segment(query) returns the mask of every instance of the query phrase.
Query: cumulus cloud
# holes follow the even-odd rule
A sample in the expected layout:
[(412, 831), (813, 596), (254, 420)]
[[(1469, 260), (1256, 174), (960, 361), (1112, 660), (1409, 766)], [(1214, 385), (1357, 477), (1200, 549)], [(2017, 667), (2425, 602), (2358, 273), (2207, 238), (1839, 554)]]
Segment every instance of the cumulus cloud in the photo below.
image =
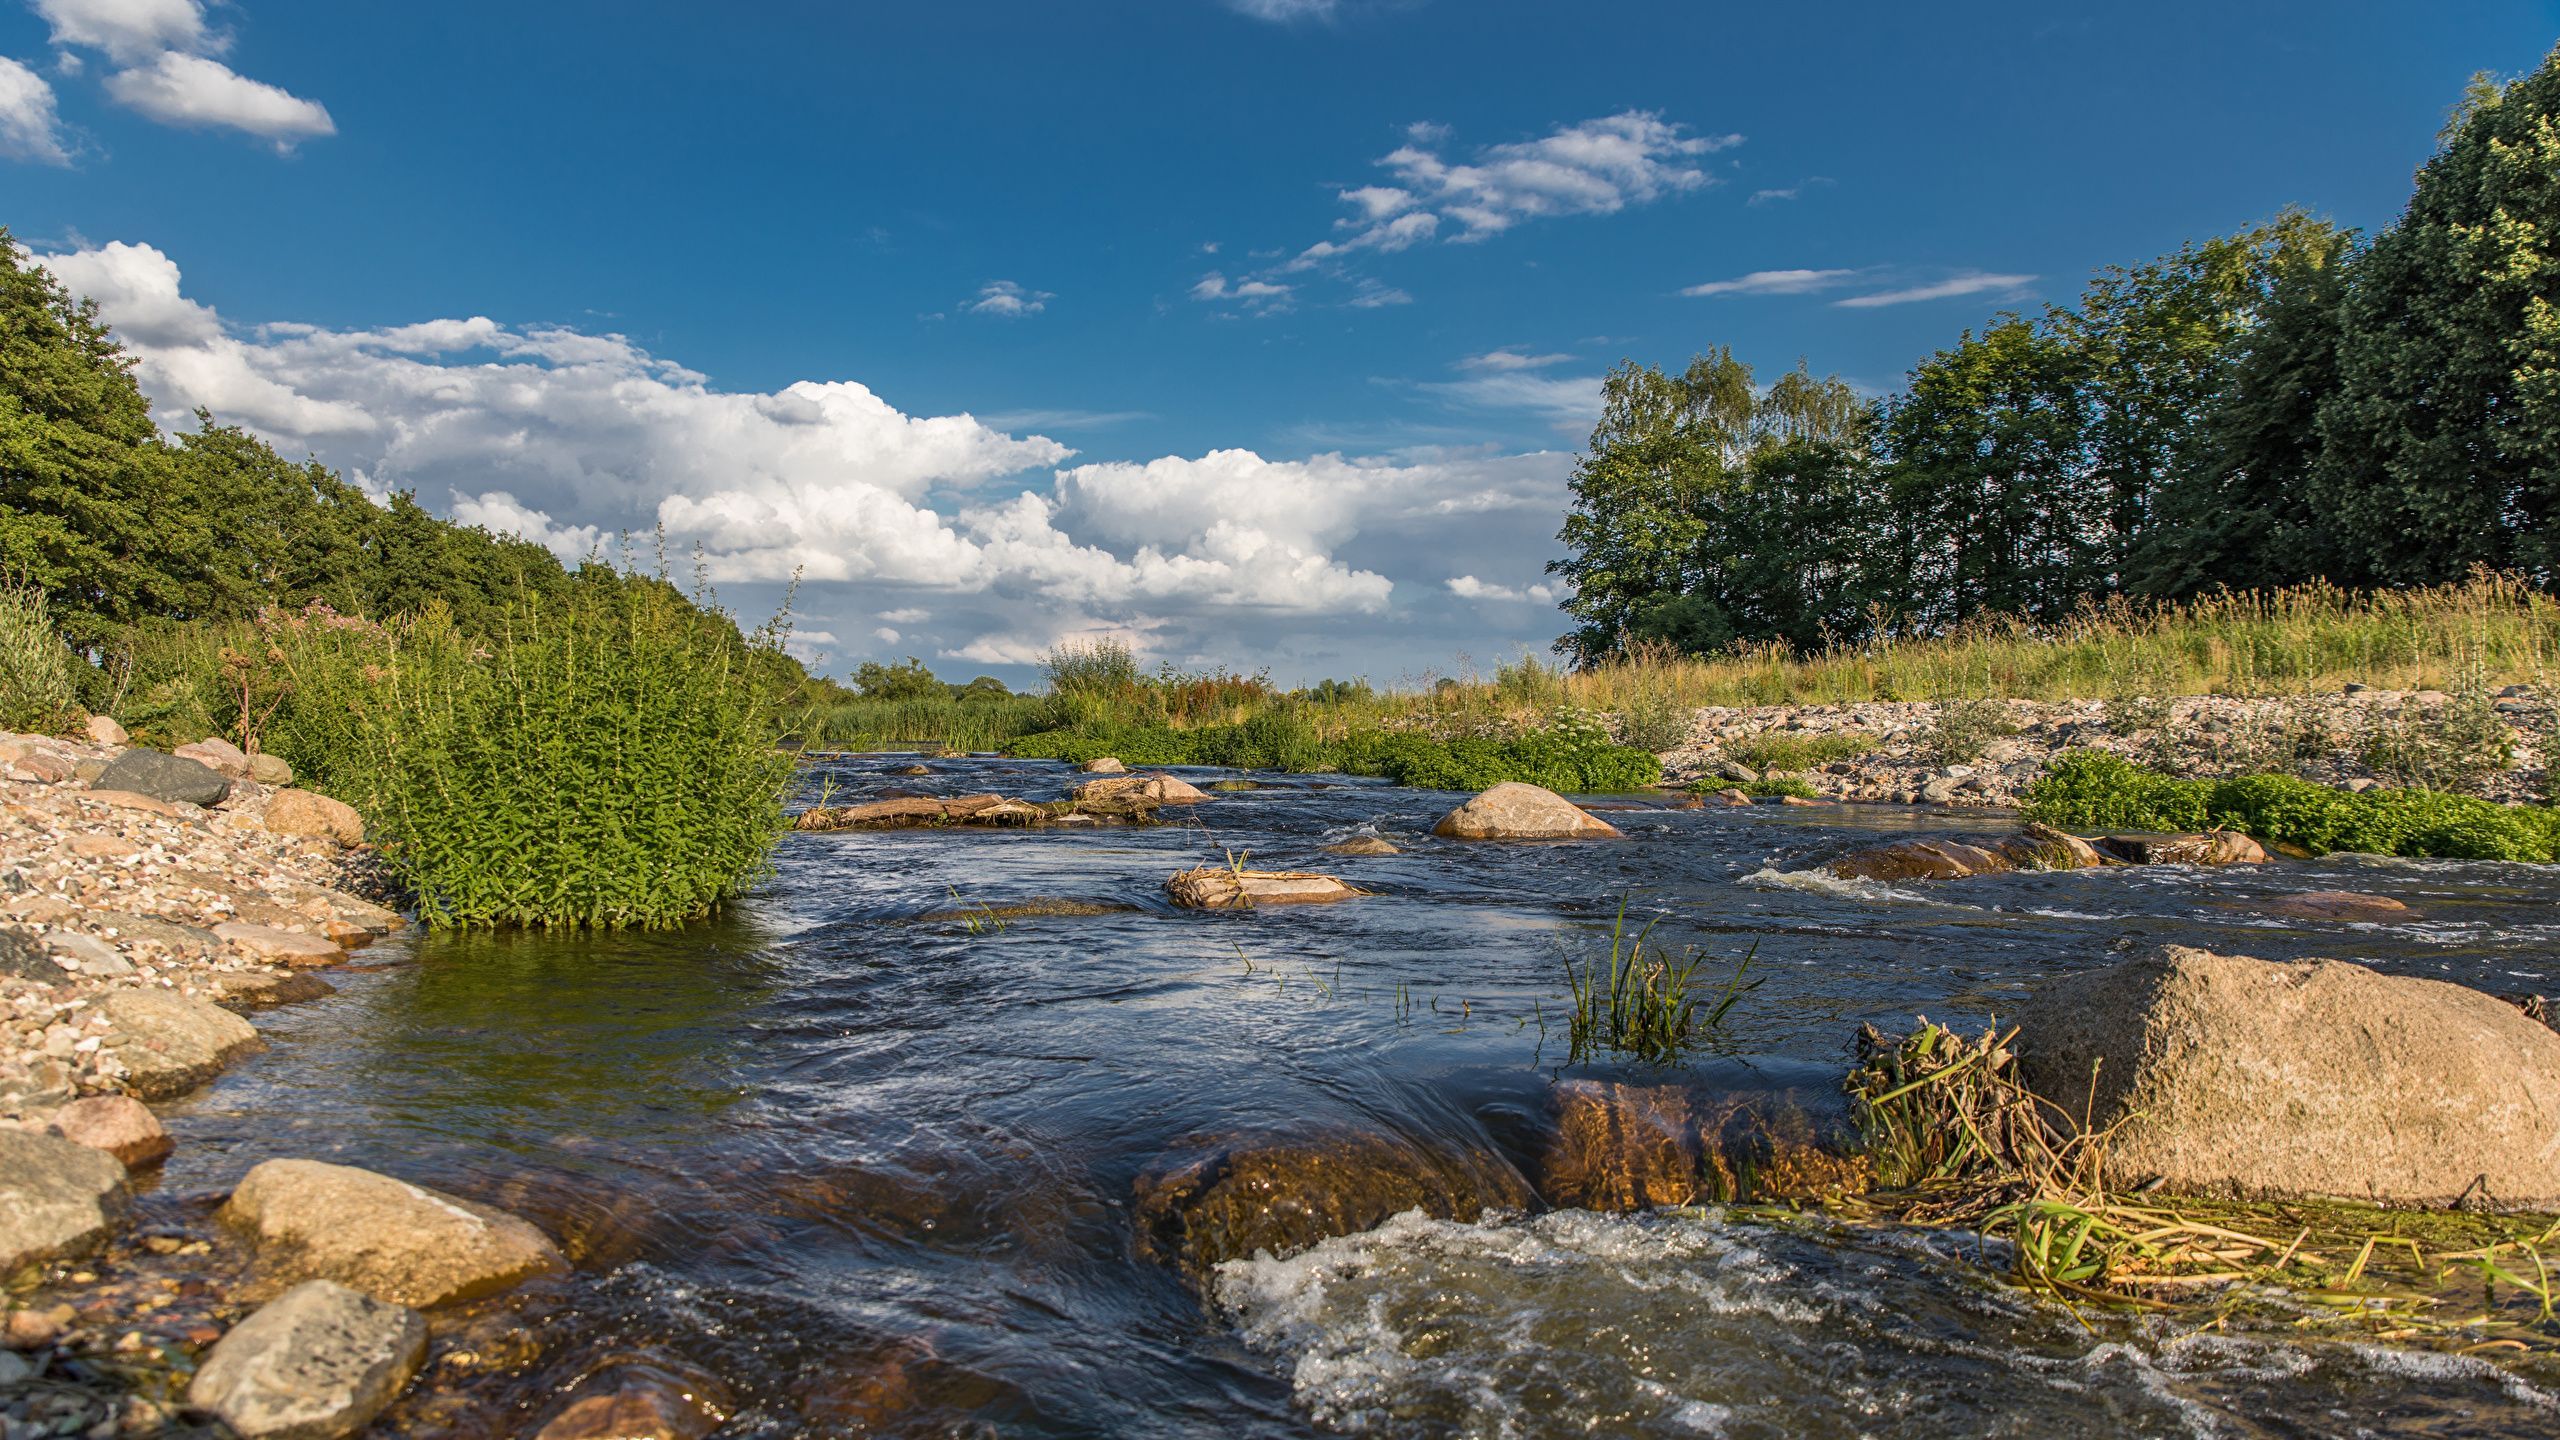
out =
[(2034, 275), (1966, 272), (1940, 281), (1844, 298), (1833, 303), (1842, 308), (1871, 308), (2003, 292), (2018, 292), (2038, 278)]
[(101, 51), (118, 69), (103, 82), (108, 94), (119, 103), (161, 123), (178, 126), (228, 128), (263, 138), (285, 152), (301, 141), (335, 134), (335, 123), (324, 106), (276, 86), (245, 77), (211, 56), (229, 51), (232, 36), (208, 25), (204, 0), (30, 0), (34, 9), (49, 25), (53, 44), (62, 48), (62, 72), (75, 75), (83, 68), (71, 46)]
[(1736, 278), (1693, 285), (1682, 290), (1684, 297), (1707, 297), (1727, 295), (1790, 295), (1810, 293), (1838, 286), (1856, 277), (1860, 272), (1848, 269), (1777, 269), (1752, 272)]
[(117, 72), (105, 81), (107, 92), (120, 103), (164, 124), (194, 127), (229, 127), (273, 141), (283, 150), (302, 140), (335, 134), (335, 124), (322, 104), (294, 96), (281, 88), (245, 78), (214, 59), (171, 52), (161, 54), (151, 65)]
[(60, 126), (53, 89), (42, 77), (19, 61), (0, 55), (0, 157), (56, 165), (69, 165), (70, 157)]
[(715, 581), (755, 588), (803, 576), (802, 604), (826, 633), (979, 664), (1032, 664), (1061, 638), (1135, 637), (1150, 654), (1182, 662), (1346, 668), (1330, 657), (1401, 643), (1446, 653), (1516, 644), (1530, 616), (1494, 623), (1440, 585), (1440, 554), (1463, 554), (1484, 574), (1531, 572), (1547, 558), (1571, 456), (1420, 452), (1387, 459), (1325, 454), (1291, 460), (1240, 449), (1078, 465), (1070, 448), (1041, 435), (1008, 433), (969, 415), (911, 416), (853, 380), (804, 380), (767, 393), (736, 393), (621, 336), (463, 316), (349, 331), (285, 322), (243, 327), (187, 294), (177, 261), (150, 244), (116, 243), (37, 257), (73, 290), (99, 299), (163, 425), (185, 428), (196, 405), (260, 432), (287, 455), (314, 454), (377, 494), (405, 488), (454, 518), (536, 540), (571, 560), (661, 525), (678, 553), (696, 547)]
[(1047, 300), (1055, 298), (1052, 293), (1033, 291), (1010, 280), (996, 280), (983, 286), (974, 300), (963, 307), (968, 313), (987, 315), (1003, 318), (1019, 318), (1042, 313)]
[(1445, 583), (1448, 591), (1461, 598), (1473, 601), (1555, 603), (1562, 593), (1557, 587), (1544, 583), (1515, 587), (1486, 582), (1471, 574), (1448, 579)]

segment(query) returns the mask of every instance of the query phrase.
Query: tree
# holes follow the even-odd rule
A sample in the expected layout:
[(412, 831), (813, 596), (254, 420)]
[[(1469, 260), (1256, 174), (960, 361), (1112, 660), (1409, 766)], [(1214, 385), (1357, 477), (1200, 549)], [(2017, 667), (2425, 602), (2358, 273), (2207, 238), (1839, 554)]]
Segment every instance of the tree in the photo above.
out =
[(902, 701), (917, 700), (945, 700), (951, 698), (952, 688), (938, 680), (920, 660), (911, 656), (901, 666), (866, 661), (858, 667), (853, 680), (862, 698), (869, 700)]
[(2560, 261), (2560, 48), (2535, 70), (2503, 87), (2482, 76), (2450, 119), (2436, 155), (2420, 170), (2408, 208), (2350, 267), (2345, 278), (2335, 387), (2318, 409), (2321, 458), (2312, 473), (2314, 501), (2341, 531), (2340, 579), (2354, 583), (2413, 584), (2453, 580), (2475, 565), (2526, 569), (2549, 581), (2560, 567)]

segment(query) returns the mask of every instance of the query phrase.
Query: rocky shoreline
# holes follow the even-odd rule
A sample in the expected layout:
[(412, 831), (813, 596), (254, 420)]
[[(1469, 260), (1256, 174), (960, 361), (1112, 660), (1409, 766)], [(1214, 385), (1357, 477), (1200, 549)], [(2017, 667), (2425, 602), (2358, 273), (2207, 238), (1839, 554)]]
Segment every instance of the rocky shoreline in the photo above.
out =
[[(2065, 701), (1877, 702), (1699, 708), (1681, 744), (1661, 753), (1666, 783), (1685, 784), (1713, 780), (1745, 782), (1782, 774), (1801, 779), (1823, 798), (1851, 802), (2013, 807), (2053, 757), (2073, 748), (2099, 749), (2185, 776), (2224, 775), (2273, 768), (2353, 790), (2391, 782), (2365, 758), (2379, 736), (2439, 727), (2460, 702), (2441, 691), (2389, 691), (2353, 685), (2334, 695), (2265, 698), (2190, 696), (2151, 701)], [(2542, 795), (2555, 715), (2550, 702), (2522, 686), (2509, 686), (2489, 706), (2513, 748), (2508, 765), (2471, 787), (2487, 798), (2515, 802)], [(1749, 760), (1767, 750), (1821, 752), (1865, 745), (1863, 753), (1816, 759), (1802, 765), (1754, 765)]]

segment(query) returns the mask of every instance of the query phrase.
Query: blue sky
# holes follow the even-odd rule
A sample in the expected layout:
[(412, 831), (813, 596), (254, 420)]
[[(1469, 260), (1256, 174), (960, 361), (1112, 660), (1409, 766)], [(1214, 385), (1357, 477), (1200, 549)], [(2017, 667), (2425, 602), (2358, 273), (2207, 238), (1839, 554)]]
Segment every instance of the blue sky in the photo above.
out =
[(1152, 3), (344, 5), (262, 0), (0, 0), (0, 219), (124, 331), (164, 414), (203, 404), (379, 487), (413, 487), (431, 507), (581, 551), (599, 535), (664, 523), (751, 610), (799, 568), (804, 645), (830, 665), (916, 653), (946, 673), (1019, 677), (1056, 640), (1117, 634), (1156, 660), (1395, 680), (1500, 660), (1565, 628), (1540, 583), (1601, 372), (1621, 356), (1671, 364), (1720, 343), (1769, 372), (1801, 358), (1875, 391), (1996, 309), (2069, 299), (2094, 266), (2134, 261), (2298, 204), (2368, 228), (2388, 222), (2468, 74), (2531, 67), (2560, 33), (2555, 2), (1735, 6), (1440, 0), (1156, 0)]

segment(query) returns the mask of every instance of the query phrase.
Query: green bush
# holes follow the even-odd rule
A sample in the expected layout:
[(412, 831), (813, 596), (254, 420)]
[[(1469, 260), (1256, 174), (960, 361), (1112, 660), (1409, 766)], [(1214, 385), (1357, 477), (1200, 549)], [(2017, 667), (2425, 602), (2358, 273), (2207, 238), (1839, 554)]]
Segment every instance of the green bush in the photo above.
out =
[(2279, 773), (2220, 780), (2183, 780), (2143, 770), (2105, 751), (2077, 750), (2058, 756), (2026, 794), (2025, 817), (2064, 828), (2182, 831), (2227, 828), (2317, 854), (2345, 851), (2397, 856), (2549, 863), (2560, 857), (2560, 812), (2546, 807), (2506, 806), (2474, 797), (2411, 789), (2378, 789), (2356, 794)]
[(440, 608), (389, 628), (315, 609), (261, 620), (264, 668), (241, 687), (253, 699), (273, 693), (272, 715), (251, 731), (312, 781), (363, 811), (380, 841), (385, 864), (414, 892), (421, 917), (434, 926), (665, 927), (703, 917), (760, 874), (783, 828), (782, 797), (791, 762), (774, 748), (771, 692), (740, 680), (763, 637), (745, 641), (725, 617), (690, 606), (664, 584), (581, 583), (560, 599), (530, 603), (503, 633), (483, 640), (461, 633)]
[(1793, 771), (1857, 757), (1871, 752), (1877, 743), (1870, 736), (1840, 733), (1815, 735), (1773, 730), (1724, 747), (1727, 757), (1759, 771)]

